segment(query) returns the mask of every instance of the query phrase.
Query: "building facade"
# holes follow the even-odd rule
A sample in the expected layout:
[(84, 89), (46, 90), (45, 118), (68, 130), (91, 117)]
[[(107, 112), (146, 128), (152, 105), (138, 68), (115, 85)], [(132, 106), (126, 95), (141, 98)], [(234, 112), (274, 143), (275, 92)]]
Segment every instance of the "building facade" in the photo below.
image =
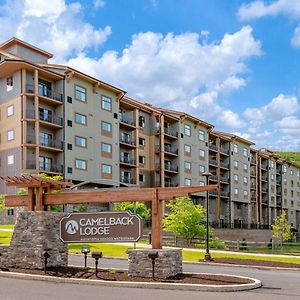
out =
[[(252, 142), (235, 135), (214, 130), (214, 126), (183, 112), (154, 107), (150, 104), (139, 102), (127, 96), (125, 91), (67, 66), (48, 63), (52, 54), (13, 37), (12, 39), (0, 45), (0, 176), (46, 173), (52, 175), (59, 175), (79, 186), (83, 184), (95, 188), (114, 186), (171, 187), (189, 185), (207, 185), (202, 174), (208, 170), (211, 174), (208, 184), (219, 184), (220, 190), (209, 192), (210, 209), (209, 214), (212, 225), (217, 227), (240, 228), (267, 228), (282, 211), (286, 211), (290, 223), (295, 227), (300, 226), (300, 167), (283, 159), (268, 149), (254, 150)], [(6, 187), (0, 182), (0, 193), (12, 193), (16, 191)], [(205, 204), (205, 192), (194, 198), (195, 202)]]

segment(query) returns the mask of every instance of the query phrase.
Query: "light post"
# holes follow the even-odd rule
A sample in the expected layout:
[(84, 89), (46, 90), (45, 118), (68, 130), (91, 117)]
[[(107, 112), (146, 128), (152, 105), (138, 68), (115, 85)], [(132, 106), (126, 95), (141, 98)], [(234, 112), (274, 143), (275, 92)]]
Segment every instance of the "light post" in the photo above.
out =
[(90, 248), (88, 247), (82, 247), (81, 249), (81, 253), (85, 254), (84, 255), (84, 268), (87, 268), (87, 256), (89, 252), (90, 254)]
[[(209, 220), (209, 192), (207, 189), (206, 196), (206, 252), (204, 257), (204, 261), (213, 261), (213, 260), (210, 254), (209, 249)], [(206, 185), (208, 185), (210, 175), (211, 176), (213, 175), (209, 172), (205, 172), (201, 174), (206, 178)]]

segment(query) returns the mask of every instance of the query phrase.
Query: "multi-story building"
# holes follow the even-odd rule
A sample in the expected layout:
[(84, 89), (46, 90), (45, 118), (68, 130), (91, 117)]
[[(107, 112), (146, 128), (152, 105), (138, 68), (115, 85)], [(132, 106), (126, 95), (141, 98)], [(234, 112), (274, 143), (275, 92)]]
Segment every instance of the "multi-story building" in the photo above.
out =
[[(127, 185), (136, 185), (142, 187), (171, 187), (187, 185), (207, 185), (202, 174), (208, 171), (212, 174), (208, 183), (220, 185), (219, 191), (209, 191), (210, 210), (209, 217), (212, 224), (219, 227), (247, 227), (260, 228), (269, 227), (276, 216), (286, 210), (291, 225), (300, 226), (300, 167), (281, 158), (268, 149), (254, 150), (253, 143), (233, 134), (215, 131), (214, 126), (186, 113), (152, 106), (127, 97), (125, 91), (67, 66), (52, 64), (48, 62), (52, 54), (13, 37), (12, 39), (0, 45), (0, 175), (11, 176), (44, 172), (54, 175), (59, 175), (79, 186), (100, 187)], [(0, 193), (11, 193), (16, 191), (5, 187), (0, 181)], [(201, 192), (195, 200), (204, 203), (206, 194)]]

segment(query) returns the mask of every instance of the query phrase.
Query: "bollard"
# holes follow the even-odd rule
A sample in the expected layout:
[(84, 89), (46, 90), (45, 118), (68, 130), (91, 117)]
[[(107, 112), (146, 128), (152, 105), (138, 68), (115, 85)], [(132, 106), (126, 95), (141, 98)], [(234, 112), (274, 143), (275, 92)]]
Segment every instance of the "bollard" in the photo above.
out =
[(92, 252), (92, 256), (95, 260), (95, 267), (96, 277), (98, 277), (98, 262), (101, 257), (102, 259), (102, 252)]
[(149, 253), (148, 256), (152, 261), (152, 278), (154, 281), (155, 275), (154, 277), (155, 269), (155, 259), (158, 258), (158, 252), (151, 252), (153, 253)]
[(90, 253), (90, 248), (88, 247), (82, 247), (81, 249), (81, 253), (85, 254), (84, 255), (84, 268), (87, 268), (87, 254)]
[(151, 245), (152, 241), (152, 236), (151, 232), (148, 233), (149, 239), (149, 245)]
[(45, 260), (44, 261), (44, 273), (46, 273), (47, 268), (47, 264), (49, 257), (50, 259), (50, 254), (46, 251), (44, 251), (43, 255)]

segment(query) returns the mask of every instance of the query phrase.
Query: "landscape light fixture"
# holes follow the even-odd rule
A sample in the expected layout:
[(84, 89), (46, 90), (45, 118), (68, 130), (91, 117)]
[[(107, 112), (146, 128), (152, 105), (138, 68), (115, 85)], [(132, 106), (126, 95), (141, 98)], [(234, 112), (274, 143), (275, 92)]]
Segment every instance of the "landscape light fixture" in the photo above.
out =
[(98, 262), (101, 257), (102, 259), (102, 252), (98, 252), (99, 251), (95, 252), (92, 252), (92, 256), (95, 260), (95, 267), (96, 277), (98, 277)]
[[(209, 192), (207, 189), (206, 196), (206, 252), (204, 257), (204, 261), (213, 261), (213, 260), (210, 254), (209, 249)], [(209, 177), (213, 175), (213, 174), (209, 172), (205, 172), (201, 174), (206, 178), (206, 185), (208, 185), (209, 181)]]
[(82, 247), (81, 249), (81, 253), (85, 254), (84, 255), (84, 268), (87, 268), (87, 254), (90, 253), (90, 248), (88, 247)]
[(48, 259), (50, 258), (50, 254), (46, 251), (45, 250), (43, 254), (44, 258), (44, 272), (46, 273)]
[(154, 252), (152, 252), (148, 254), (148, 256), (152, 261), (152, 279), (154, 280), (155, 263), (155, 259), (158, 258), (158, 252), (156, 251)]

